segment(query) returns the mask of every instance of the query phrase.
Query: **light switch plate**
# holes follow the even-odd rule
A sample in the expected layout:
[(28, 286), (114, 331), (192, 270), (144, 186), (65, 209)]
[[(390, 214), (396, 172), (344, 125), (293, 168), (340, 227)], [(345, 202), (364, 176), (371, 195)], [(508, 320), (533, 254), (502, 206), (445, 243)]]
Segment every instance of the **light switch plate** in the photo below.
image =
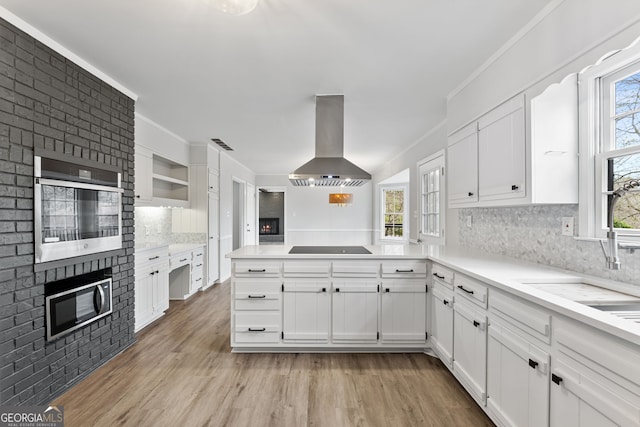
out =
[(573, 236), (574, 234), (574, 217), (563, 217), (562, 220), (562, 235), (567, 236)]

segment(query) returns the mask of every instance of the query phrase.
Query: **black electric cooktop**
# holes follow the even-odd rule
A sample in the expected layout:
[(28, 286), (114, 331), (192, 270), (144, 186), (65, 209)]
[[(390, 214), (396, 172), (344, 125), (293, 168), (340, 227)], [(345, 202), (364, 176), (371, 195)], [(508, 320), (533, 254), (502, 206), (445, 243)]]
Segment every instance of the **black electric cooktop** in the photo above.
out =
[(290, 249), (289, 254), (371, 254), (371, 252), (362, 246), (294, 246)]

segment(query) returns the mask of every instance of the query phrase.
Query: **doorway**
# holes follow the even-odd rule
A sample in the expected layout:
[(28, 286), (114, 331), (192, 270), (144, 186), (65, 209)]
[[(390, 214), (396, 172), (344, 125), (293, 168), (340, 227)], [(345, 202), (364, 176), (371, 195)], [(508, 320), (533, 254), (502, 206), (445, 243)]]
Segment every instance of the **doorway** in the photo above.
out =
[(259, 187), (258, 206), (258, 227), (259, 245), (285, 245), (286, 226), (285, 219), (285, 187)]
[(244, 246), (256, 244), (256, 203), (255, 186), (239, 179), (233, 178), (233, 216), (232, 220), (233, 238), (232, 247), (234, 251)]

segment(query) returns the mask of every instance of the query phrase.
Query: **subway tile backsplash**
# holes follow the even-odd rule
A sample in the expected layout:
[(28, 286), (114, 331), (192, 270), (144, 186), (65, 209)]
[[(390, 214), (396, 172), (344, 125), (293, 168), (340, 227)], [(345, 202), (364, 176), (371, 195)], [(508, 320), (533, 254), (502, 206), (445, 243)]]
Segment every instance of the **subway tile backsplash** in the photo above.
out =
[[(620, 251), (622, 267), (620, 271), (608, 270), (605, 266), (605, 260), (599, 243), (594, 241), (582, 241), (561, 234), (562, 217), (575, 217), (575, 230), (578, 230), (578, 205), (571, 205), (537, 205), (520, 207), (476, 208), (460, 209), (458, 213), (459, 231), (459, 245), (523, 260), (570, 270), (603, 278), (640, 285), (640, 249), (633, 253), (624, 250)], [(471, 215), (471, 226), (466, 225)]]

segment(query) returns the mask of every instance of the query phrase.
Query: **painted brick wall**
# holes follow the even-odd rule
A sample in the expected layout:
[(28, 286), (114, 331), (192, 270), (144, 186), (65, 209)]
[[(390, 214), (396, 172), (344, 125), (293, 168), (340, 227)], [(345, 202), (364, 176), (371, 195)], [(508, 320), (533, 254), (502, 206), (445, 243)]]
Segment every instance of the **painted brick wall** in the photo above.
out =
[[(0, 19), (0, 404), (45, 404), (135, 341), (133, 329), (134, 315), (133, 235), (134, 101), (6, 22)], [(61, 153), (80, 163), (93, 161), (115, 166), (122, 172), (124, 192), (123, 203), (123, 249), (115, 251), (41, 265), (34, 269), (33, 198), (33, 156), (43, 150)], [(44, 293), (46, 283), (105, 268), (113, 268), (113, 314), (51, 343), (45, 342)]]

